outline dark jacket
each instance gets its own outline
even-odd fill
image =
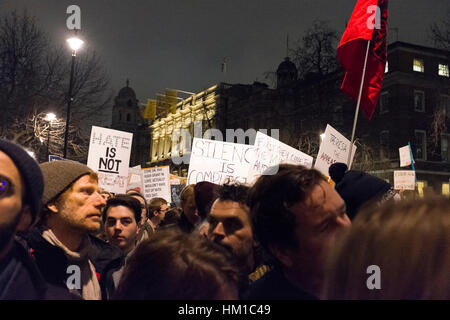
[[[100,284],[102,295],[103,300],[110,300],[113,298],[116,288],[113,277],[113,273],[117,271],[122,268],[125,264],[125,259],[122,255],[121,257],[111,261],[105,268],[100,278]]]
[[[183,232],[187,233],[191,233],[195,228],[195,227],[187,218],[184,213],[185,212],[182,212],[178,221],[178,226]]]
[[[28,246],[32,249],[32,253],[35,258],[37,265],[46,281],[53,285],[64,288],[68,291],[66,284],[68,276],[67,271],[69,264],[69,262],[63,249],[53,245],[43,238],[40,229],[34,229],[24,236],[24,238],[27,242]],[[102,273],[107,265],[112,261],[120,258],[122,254],[120,250],[104,241],[99,239],[95,236],[89,235],[92,245],[98,250],[95,250],[95,256],[91,256],[90,259],[96,270],[98,279],[100,280]]]
[[[244,297],[245,300],[316,300],[317,298],[305,292],[291,284],[285,277],[282,271],[279,267],[274,267],[271,271],[267,272],[263,277],[253,283]]]
[[[33,258],[22,244],[15,240],[13,247],[0,265],[0,300],[76,300],[81,298],[68,292],[68,290],[60,287],[54,286],[46,282],[43,276],[39,270]]]

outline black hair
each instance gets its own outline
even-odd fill
[[[249,187],[245,185],[234,183],[236,184],[226,184],[219,186],[218,191],[217,189],[218,195],[218,200],[221,201],[231,201],[239,203],[245,205],[247,205],[247,200],[249,191]]]
[[[295,227],[296,220],[294,214],[290,209],[292,205],[305,200],[309,195],[313,187],[322,181],[326,181],[321,173],[316,170],[297,165],[281,164],[276,174],[270,175],[261,175],[249,191],[248,205],[250,209],[253,229],[254,234],[263,247],[268,251],[268,245],[273,244],[278,245],[283,248],[296,248],[298,245],[296,240]]]
[[[106,221],[108,209],[112,207],[123,206],[129,208],[134,214],[134,218],[135,216],[136,223],[139,223],[141,219],[141,203],[130,195],[120,194],[121,195],[116,195],[115,197],[108,199],[105,207],[103,212],[102,219],[104,223]]]

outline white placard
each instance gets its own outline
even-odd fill
[[[269,173],[274,174],[278,171],[274,166],[284,163],[302,165],[308,168],[312,167],[313,159],[314,158],[306,154],[263,133],[258,131],[256,135],[254,147],[255,147],[255,154],[254,161],[251,166],[249,172],[249,182],[253,183],[264,171],[270,167],[274,167],[274,170]]]
[[[338,162],[347,163],[350,149],[350,141],[328,124],[327,125],[324,138],[320,146],[317,158],[314,167],[316,169],[326,176],[329,176],[328,168],[334,163]],[[353,145],[351,158],[350,160],[350,164],[352,163],[357,147]]]
[[[134,189],[140,191],[138,192],[143,192],[143,179],[141,167],[140,165],[135,167],[129,168],[128,177],[128,183],[127,190]]]
[[[129,163],[131,151],[133,134],[132,133],[94,126],[92,126],[89,149],[87,164],[91,169],[98,173],[99,179],[99,187],[111,192],[118,193],[125,193],[127,187]]]
[[[400,163],[400,167],[403,167],[411,165],[411,154],[410,149],[408,144],[407,146],[406,146],[399,148]]]
[[[415,171],[409,170],[402,170],[400,171],[394,171],[394,189],[399,190],[403,189],[404,190],[415,190]]]
[[[187,184],[194,184],[203,181],[208,181],[217,184],[222,184],[227,181],[232,182],[247,184],[249,168],[253,162],[254,156],[254,146],[204,139],[194,138],[193,141],[189,167]]]
[[[161,167],[157,167],[145,169],[142,170],[143,178],[143,182],[144,196],[148,201],[153,198],[158,197],[165,199],[169,203],[171,203],[171,192],[169,180],[170,176],[169,166],[163,166]]]

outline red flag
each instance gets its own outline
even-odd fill
[[[367,46],[367,41],[371,40],[368,56],[360,106],[365,112],[370,121],[375,109],[383,83],[385,67],[387,58],[387,38],[388,0],[358,0],[346,29],[339,44],[337,54],[340,62],[346,72],[341,88],[344,92],[357,101],[360,88]],[[379,21],[375,18],[377,5],[379,9]]]

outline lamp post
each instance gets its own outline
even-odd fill
[[[53,113],[48,113],[44,119],[45,120],[49,122],[49,129],[47,135],[47,159],[49,156],[49,152],[50,136],[50,132],[52,128],[52,122],[56,117],[57,116]]]
[[[84,42],[76,36],[76,30],[75,32],[75,36],[68,39],[66,39],[72,51],[72,58],[71,69],[69,89],[68,95],[67,108],[66,123],[64,143],[64,148],[63,157],[66,158],[67,156],[67,147],[68,137],[70,118],[70,109],[73,99],[72,95],[73,85],[74,69],[75,63],[76,51],[80,49]]]

